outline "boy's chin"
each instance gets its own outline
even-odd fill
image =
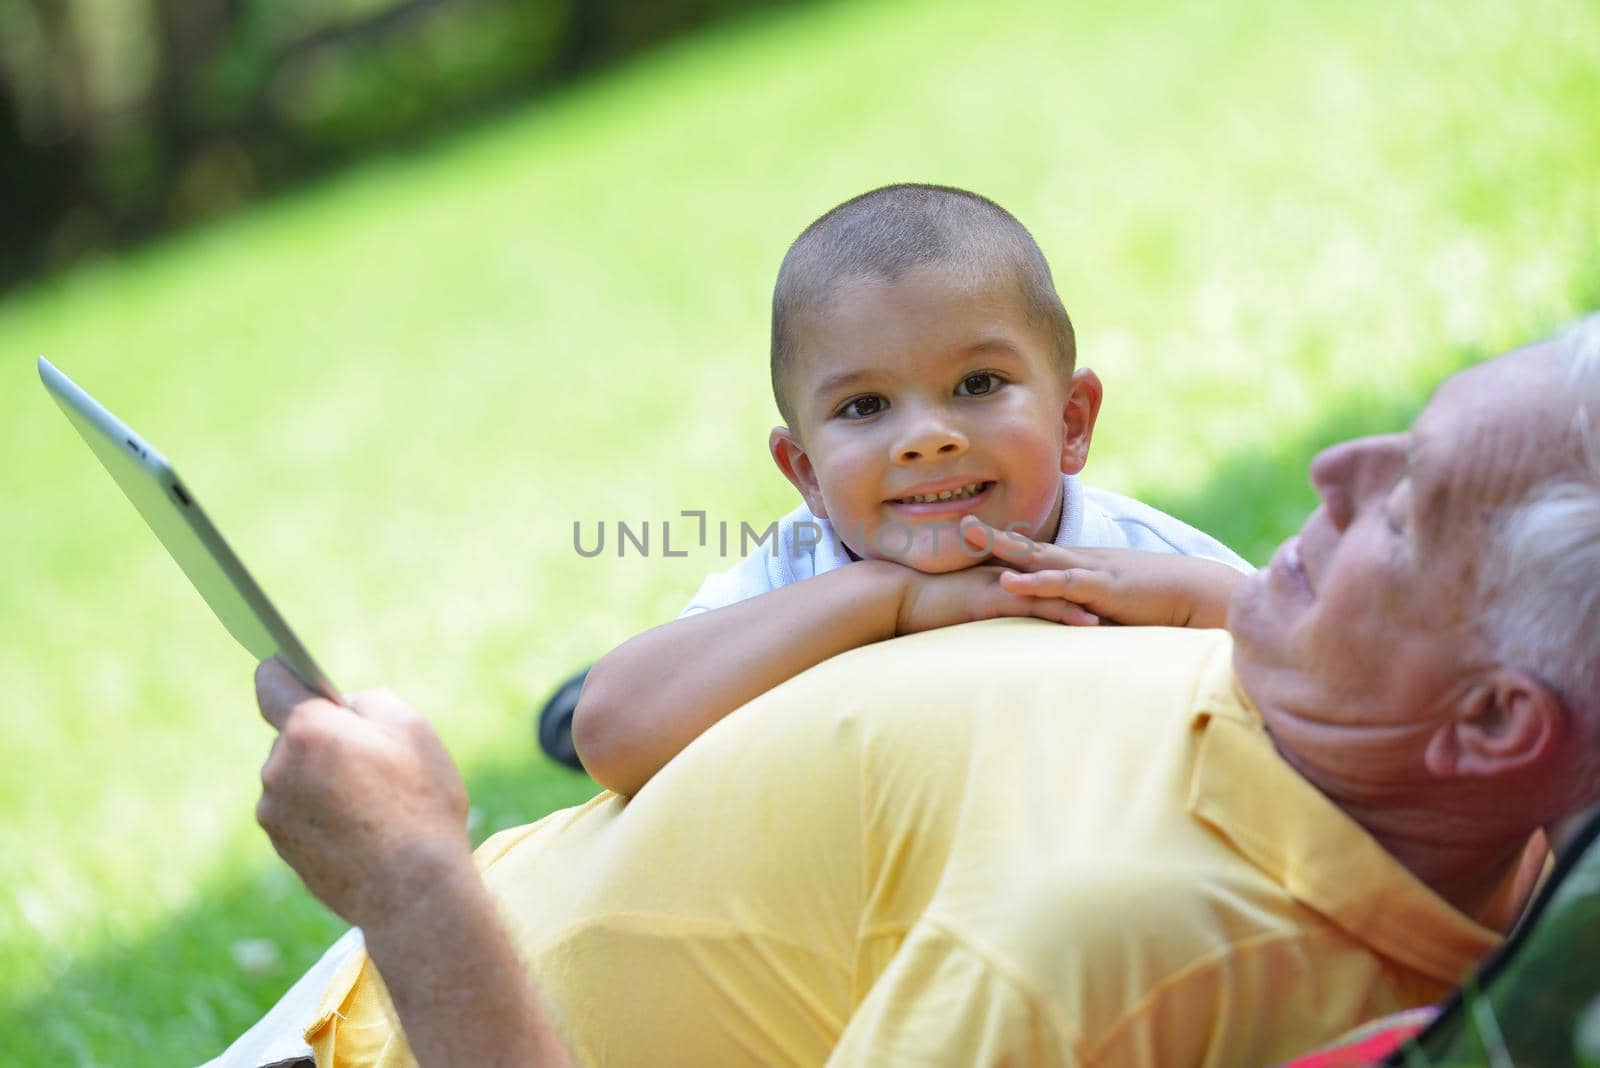
[[[968,545],[961,535],[957,521],[935,523],[925,523],[909,529],[903,525],[887,524],[882,528],[856,531],[857,539],[843,539],[852,556],[858,559],[873,559],[894,562],[926,574],[941,574],[965,570],[989,561],[992,557],[987,548]]]
[[[982,553],[959,544],[951,544],[942,538],[936,550],[930,546],[915,545],[905,553],[897,555],[885,555],[882,559],[888,559],[926,574],[943,574],[962,570],[979,565],[989,558],[987,553]]]
[[[939,574],[950,573],[974,567],[986,561],[987,557],[975,557],[958,553],[954,558],[949,558],[942,552],[939,556],[924,560],[915,558],[905,561],[907,565],[918,571],[928,574]]]

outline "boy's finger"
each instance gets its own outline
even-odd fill
[[[1030,571],[1052,566],[1060,567],[1060,563],[1052,560],[1054,546],[1049,546],[1020,535],[996,531],[997,536],[990,549],[993,556],[1014,567]]]
[[[1039,544],[1025,535],[996,528],[975,516],[964,516],[959,525],[960,532],[968,544],[977,548],[992,548],[1003,543],[1015,547],[1026,547]]]
[[[1098,592],[1088,573],[1074,569],[1026,572],[1006,572],[1001,575],[1000,582],[1003,588],[1021,595],[1044,598],[1062,598],[1072,601],[1082,602],[1090,599]]]
[[[1066,550],[1052,544],[1038,541],[1016,532],[999,530],[972,515],[961,520],[960,532],[970,548],[986,552],[1009,565],[1026,571],[1073,566],[1073,558]]]
[[[1032,617],[1069,625],[1098,625],[1099,618],[1079,605],[1069,601],[1051,597],[1034,597],[1016,594],[1009,594],[994,602],[998,615]]]
[[[1100,622],[1099,617],[1089,612],[1081,606],[1068,601],[1053,599],[1045,599],[1034,602],[1044,610],[1038,613],[1042,617],[1065,625],[1078,626],[1095,626]]]
[[[1000,532],[979,518],[970,515],[963,518],[959,524],[959,532],[967,544],[975,548],[987,549],[993,544]]]
[[[1030,572],[1009,570],[1001,573],[1000,584],[1007,590],[1032,596],[1057,595],[1053,592],[1047,592],[1046,584],[1049,583],[1051,588],[1059,587],[1060,571],[1036,571]]]

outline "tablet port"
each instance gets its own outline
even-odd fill
[[[175,482],[171,485],[174,495],[181,504],[185,506],[191,506],[192,502],[180,483]]]

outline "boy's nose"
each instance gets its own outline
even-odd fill
[[[933,419],[923,419],[895,444],[895,463],[904,464],[915,463],[925,459],[958,456],[968,450],[968,440],[959,430],[941,420]]]

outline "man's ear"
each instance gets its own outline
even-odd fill
[[[1483,686],[1472,689],[1458,714],[1439,726],[1429,740],[1424,756],[1428,771],[1439,778],[1486,778],[1537,767],[1559,752],[1563,738],[1569,733],[1569,715],[1559,695],[1537,678],[1522,670],[1500,669]]]
[[[1088,368],[1079,368],[1071,376],[1063,406],[1063,433],[1061,457],[1061,470],[1063,474],[1074,475],[1080,472],[1087,462],[1093,432],[1103,396],[1103,387],[1096,374]]]
[[[784,426],[776,426],[769,436],[769,450],[779,469],[801,494],[809,510],[818,518],[827,518],[826,507],[813,466],[800,441],[793,431]]]

